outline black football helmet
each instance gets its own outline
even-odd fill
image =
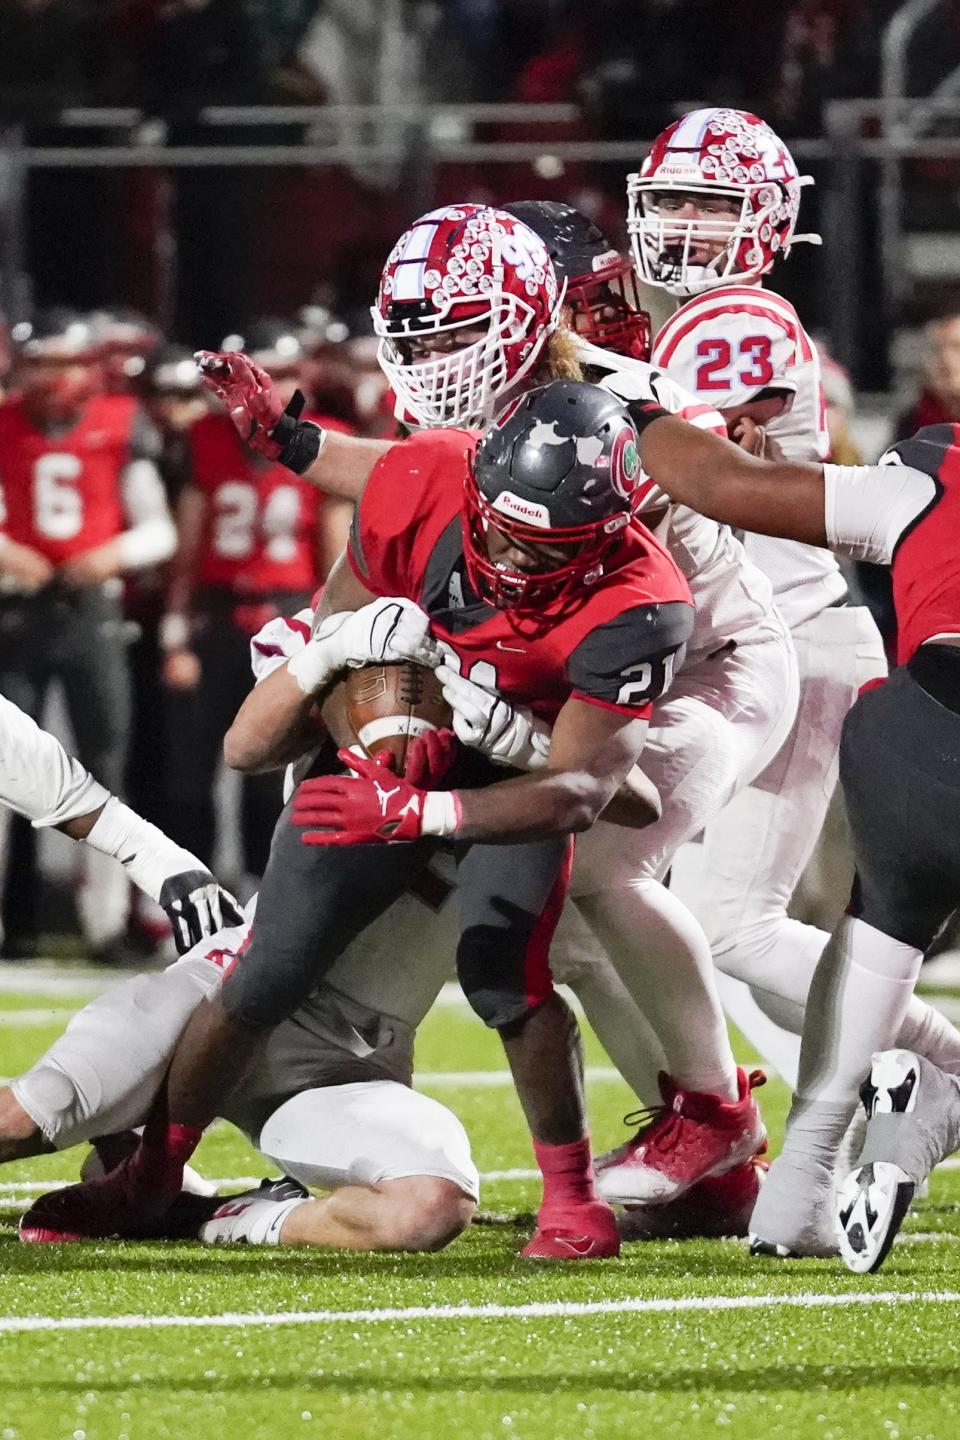
[[[472,459],[467,475],[463,525],[465,560],[470,583],[480,596],[499,608],[526,612],[577,603],[604,572],[604,561],[631,520],[641,473],[637,430],[624,404],[610,392],[585,382],[555,381],[511,402],[487,430]],[[488,541],[491,528],[521,550],[544,556],[545,564],[532,570],[511,567],[490,557]]]
[[[545,243],[559,280],[567,282],[564,302],[573,312],[575,330],[587,341],[605,349],[642,361],[650,360],[652,337],[650,316],[641,306],[633,263],[617,251],[596,224],[577,209],[563,203],[550,201],[519,201],[502,206],[505,211],[524,222]]]

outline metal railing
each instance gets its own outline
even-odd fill
[[[186,169],[339,166],[376,174],[391,172],[423,175],[422,192],[431,195],[431,179],[443,164],[531,165],[533,175],[557,174],[567,165],[635,167],[649,146],[648,138],[610,142],[570,138],[570,128],[580,117],[575,105],[472,104],[427,105],[405,101],[382,105],[206,107],[196,115],[189,144],[180,144],[168,123],[139,109],[69,108],[59,116],[63,142],[52,145],[28,143],[23,129],[0,134],[0,199],[7,221],[0,305],[21,310],[27,297],[21,204],[30,170],[83,169],[102,171],[141,168],[170,172]],[[884,40],[884,88],[878,99],[835,102],[826,107],[824,137],[790,142],[799,165],[817,167],[825,245],[821,281],[834,351],[845,364],[855,360],[865,297],[875,308],[879,294],[889,297],[891,313],[909,291],[904,261],[903,182],[905,159],[960,159],[960,99],[940,93],[917,101],[904,95],[908,40],[941,0],[911,0],[891,21]],[[862,268],[862,197],[878,174],[882,275],[868,287]],[[922,133],[945,119],[958,120],[953,135]],[[154,251],[161,259],[172,247],[160,237]],[[501,133],[522,126],[520,139]],[[243,129],[242,143],[231,143],[230,136]],[[263,143],[249,138],[262,129]],[[502,132],[492,139],[489,126]]]

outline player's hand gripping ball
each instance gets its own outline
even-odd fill
[[[404,776],[414,760],[420,772],[414,782],[428,788],[440,778],[436,773],[442,754],[448,750],[447,767],[452,761],[455,742],[451,734],[453,715],[434,670],[410,661],[397,664],[368,665],[347,672],[345,679],[345,699],[347,720],[354,736],[369,759],[385,751],[391,756],[393,773]]]

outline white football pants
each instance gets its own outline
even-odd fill
[[[661,793],[662,815],[658,822],[638,832],[603,820],[578,839],[571,888],[580,923],[565,910],[550,957],[554,976],[574,989],[607,1052],[644,1104],[658,1101],[657,1070],[666,1069],[681,1085],[695,1090],[730,1091],[734,1067],[706,936],[688,907],[661,884],[677,848],[694,837],[778,752],[794,721],[797,693],[796,661],[785,624],[775,611],[734,645],[685,665],[665,699],[657,704],[640,765]],[[597,953],[597,940],[609,959]]]
[[[788,903],[816,844],[837,780],[839,740],[844,719],[865,682],[887,673],[880,634],[865,606],[828,608],[792,631],[801,684],[795,724],[779,753],[752,785],[740,791],[707,827],[702,845],[685,853],[672,882],[706,929],[717,968],[750,990],[737,993],[728,982],[723,989],[728,1012],[768,1062],[791,1084],[795,1084],[799,1036],[811,978],[829,935],[788,917]]]

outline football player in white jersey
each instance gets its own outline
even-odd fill
[[[795,234],[803,178],[776,133],[756,116],[730,109],[702,109],[682,117],[658,137],[639,172],[628,177],[628,224],[637,271],[646,282],[675,294],[682,303],[655,338],[652,361],[722,414],[735,440],[748,420],[758,423],[788,460],[825,459],[828,447],[818,354],[790,302],[764,288],[764,278],[794,243],[819,237]],[[749,534],[743,539],[748,554],[770,579],[778,606],[791,629],[800,671],[800,699],[794,730],[770,766],[707,827],[693,885],[681,869],[674,881],[708,930],[717,967],[752,990],[724,985],[723,993],[732,1014],[786,1079],[794,1082],[804,999],[827,935],[787,917],[787,905],[818,838],[837,776],[837,758],[841,725],[861,686],[886,672],[882,640],[866,608],[848,606],[845,582],[833,554],[826,548]]]
[[[358,1249],[437,1250],[469,1224],[478,1195],[478,1179],[464,1127],[448,1108],[412,1089],[413,1033],[447,978],[449,950],[421,945],[424,903],[407,894],[362,934],[298,1013],[276,1029],[223,1112],[286,1177],[254,1191],[213,1200],[184,1195],[154,1232],[158,1238],[199,1238],[206,1243],[293,1244]],[[144,1124],[184,1026],[203,998],[215,993],[226,970],[239,960],[251,926],[249,917],[203,941],[166,971],[135,976],[98,997],[73,1017],[67,1029],[29,1070],[0,1091],[0,1163],[93,1141],[95,1151],[82,1168],[85,1179],[112,1168],[137,1146],[131,1128]],[[44,1225],[42,1197],[21,1219],[20,1236],[28,1244],[69,1237]],[[313,1199],[305,1185],[333,1192]]]
[[[10,700],[0,696],[0,804],[29,819],[35,828],[53,827],[120,863],[132,882],[167,912],[179,954],[241,916],[238,904],[193,854],[181,847],[111,794],[57,740]]]
[[[182,1201],[158,1232],[197,1235],[207,1243],[303,1244],[361,1249],[439,1249],[469,1224],[480,1185],[466,1134],[453,1112],[411,1088],[414,1032],[447,979],[455,933],[449,882],[439,876],[431,906],[406,894],[356,940],[305,1006],[275,1031],[223,1112],[288,1179],[221,1202]],[[0,1164],[91,1141],[95,1152],[84,1166],[84,1179],[111,1169],[137,1146],[132,1128],[144,1124],[185,1023],[243,953],[256,901],[244,913],[192,856],[116,800],[30,718],[0,698],[0,799],[39,824],[51,824],[120,858],[132,879],[167,906],[183,958],[163,972],[135,976],[91,1001],[29,1070],[0,1091]],[[251,645],[254,676],[259,683],[304,647],[312,611],[271,622]],[[23,1217],[20,1237],[32,1244],[55,1238],[42,1221],[42,1200]],[[188,1168],[183,1190],[208,1197],[213,1189]],[[421,945],[425,919],[435,927],[434,944]],[[302,1186],[330,1189],[328,1198],[314,1200]]]

